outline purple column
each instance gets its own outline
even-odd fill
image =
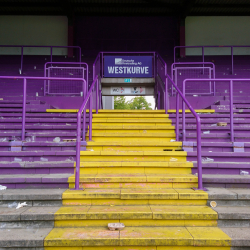
[[[186,107],[184,100],[182,100],[182,132],[183,138],[182,136],[182,141],[186,141],[186,137],[185,122],[185,105]],[[185,84],[183,81],[183,95],[185,98]]]
[[[22,120],[22,134],[21,138],[23,142],[25,139],[25,124],[26,108],[26,92],[27,82],[26,78],[22,79],[24,80],[23,83],[23,105]]]
[[[233,80],[230,80],[230,126],[231,138],[231,142],[234,142],[234,128],[233,113]]]

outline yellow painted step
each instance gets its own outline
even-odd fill
[[[153,167],[155,168],[146,167],[148,168],[140,167],[95,167],[97,168],[90,167],[92,168],[85,167],[81,167],[80,171],[80,175],[100,175],[105,174],[103,175],[118,174],[125,174],[123,173],[130,174],[149,174],[151,175],[156,174],[160,174],[164,175],[169,174],[191,174],[191,168],[162,168]]]
[[[183,189],[192,188],[197,188],[198,186],[197,180],[196,182],[123,182],[120,183],[116,182],[80,182],[79,186],[82,188],[91,189],[117,189],[121,188],[140,189],[154,189],[161,188],[159,189],[179,188]],[[70,187],[71,189],[75,187],[75,183],[70,181],[69,185],[69,189]]]
[[[142,167],[147,167],[151,168],[152,167],[156,167],[160,168],[161,167],[163,168],[168,167],[175,168],[179,168],[183,167],[184,168],[188,168],[193,167],[193,163],[191,162],[148,162],[124,162],[119,161],[115,162],[81,162],[80,165],[82,167],[94,167],[92,168],[99,167]],[[76,163],[74,163],[74,166],[76,166]]]
[[[206,247],[215,246],[231,246],[231,238],[224,233],[223,231],[216,227],[126,227],[121,231],[111,231],[106,228],[108,227],[94,227],[88,228],[54,228],[44,240],[44,246],[55,246],[59,247],[68,246],[74,247],[81,246],[160,246],[208,246]]]
[[[127,130],[113,131],[107,130],[99,131],[93,130],[92,134],[92,138],[95,137],[142,137],[146,138],[157,137],[159,141],[160,140],[163,138],[175,138],[175,134],[174,130],[165,130],[164,132],[154,131],[140,130],[142,131],[135,132]],[[88,138],[88,132],[87,134],[87,140]]]
[[[141,156],[169,156],[176,157],[181,156],[179,157],[186,156],[187,156],[187,152],[183,151],[155,151],[151,152],[145,151],[124,151],[115,150],[111,151],[81,151],[80,154],[82,156],[87,156],[92,155],[99,156],[103,155],[104,156],[108,155],[111,156],[128,156],[132,155]]]
[[[149,141],[152,143],[163,142],[161,143],[171,142],[171,140],[175,140],[175,133],[171,133],[169,136],[163,137],[154,137],[150,136],[152,137],[145,136],[147,137],[139,136],[129,136],[125,137],[121,136],[106,136],[108,135],[102,136],[103,135],[97,136],[93,136],[92,139],[93,142],[118,142],[141,143],[148,143]],[[87,141],[89,141],[88,135],[86,138]]]
[[[145,129],[132,129],[134,128],[129,129],[125,129],[113,128],[112,130],[108,129],[94,129],[92,133],[93,136],[103,136],[110,135],[117,136],[124,135],[131,136],[129,135],[135,136],[133,135],[143,136],[147,137],[149,133],[149,135],[158,135],[159,138],[169,134],[172,133],[176,132],[175,131],[172,127],[166,127],[166,129],[149,130]],[[89,132],[88,130],[88,132],[87,135]]]
[[[109,182],[128,183],[138,182],[145,183],[143,182],[155,183],[160,182],[158,183],[165,182],[163,183],[175,182],[179,183],[192,182],[192,183],[197,182],[198,178],[197,176],[190,174],[164,174],[166,175],[161,174],[155,175],[157,174],[99,174],[95,175],[90,174],[92,175],[80,175],[80,182],[96,182],[100,183],[105,182],[105,183]],[[68,182],[74,182],[74,180],[75,176],[73,175],[69,177]]]
[[[168,200],[203,200],[208,199],[208,194],[205,192],[200,190],[184,189],[127,189],[85,189],[84,191],[80,190],[68,190],[64,192],[62,196],[63,200],[68,199],[74,200],[75,199],[123,199],[128,200],[126,199],[145,200],[151,199]]]
[[[165,114],[165,110],[123,110],[115,109],[113,110],[103,109],[98,111],[100,114],[103,113],[107,114],[108,113],[114,114],[115,113],[128,114],[126,113],[137,114],[151,114],[149,113],[156,114]]]
[[[155,219],[109,219],[108,223],[123,223],[128,227],[155,227],[156,225],[160,227],[182,227],[186,226],[191,227],[216,227],[217,225],[217,221],[215,220],[192,220],[184,219],[186,220],[180,219],[176,220],[172,219],[168,220],[162,219],[156,221]],[[54,225],[58,228],[71,227],[103,227],[107,226],[107,220],[101,219],[90,220],[86,219],[66,219],[64,220],[56,220]],[[134,206],[129,206],[132,207],[136,207],[136,205]],[[73,206],[76,207],[82,207],[80,206]],[[119,207],[121,206],[116,206]],[[142,206],[137,206],[140,207]]]
[[[117,146],[87,146],[86,149],[88,150],[101,151],[99,150],[106,151],[118,151],[116,150],[125,151],[141,151],[139,150],[148,151],[175,151],[173,150],[181,151],[182,149],[182,147],[181,146],[177,147],[170,146],[168,147],[158,146],[160,147],[154,146]]]
[[[136,146],[155,147],[160,146],[165,147],[177,147],[182,146],[182,142],[176,141],[171,142],[159,141],[161,140],[154,141],[148,140],[147,142],[137,141],[124,141],[119,139],[121,138],[117,138],[117,141],[113,141],[111,142],[107,141],[103,142],[91,141],[87,141],[87,146],[125,146],[123,147],[130,146]]]
[[[124,113],[99,113],[97,114],[93,114],[93,117],[96,118],[115,118],[113,117],[120,118],[124,117],[131,118],[163,118],[168,118],[169,116],[169,115],[164,113],[164,114],[146,113],[130,113],[132,114]]]
[[[92,121],[95,123],[153,123],[172,123],[172,121],[170,119],[166,118],[100,118],[96,117],[95,119],[94,117]]]
[[[198,113],[213,113],[216,111],[213,109],[196,109],[195,112]],[[170,109],[169,111],[168,109],[168,113],[176,113],[176,110],[174,109]],[[185,113],[191,113],[191,111],[189,110],[185,110]],[[179,112],[182,113],[182,109],[180,109]]]
[[[164,125],[151,123],[150,124],[140,123],[142,124],[134,123],[130,123],[126,124],[120,123],[101,123],[97,122],[99,123],[93,123],[92,128],[93,129],[95,130],[100,129],[115,129],[113,130],[123,129],[130,130],[128,129],[135,130],[146,130],[144,129],[151,130],[174,130],[175,128],[175,126],[171,126],[170,123],[165,123]]]
[[[115,220],[119,220],[123,219],[130,220],[152,220],[150,219],[159,220],[217,220],[218,218],[217,212],[207,206],[168,206],[145,205],[141,206],[84,206],[80,207],[76,206],[65,206],[60,208],[55,214],[55,220]]]
[[[217,246],[213,247],[209,246],[210,247],[184,246],[134,246],[133,245],[132,250],[229,250],[232,248],[230,247],[220,247],[222,246],[216,247]],[[87,246],[83,247],[45,247],[44,250],[131,250],[131,246],[97,246],[91,247],[92,246],[85,247]]]

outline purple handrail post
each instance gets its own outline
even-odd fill
[[[50,57],[51,57],[50,61],[52,62],[52,57],[53,49],[51,45],[50,53]]]
[[[92,141],[92,96],[93,92],[91,92],[89,100],[89,141]]]
[[[234,128],[233,113],[233,80],[230,80],[230,126],[231,142],[234,142]]]
[[[96,114],[98,114],[98,107],[99,99],[98,101],[99,97],[99,81],[97,77],[96,88]]]
[[[200,117],[197,116],[196,118],[197,124],[197,160],[198,176],[198,188],[199,190],[203,190],[202,173],[202,165],[201,156],[202,158],[201,153],[201,122]]]
[[[234,73],[234,66],[233,53],[233,46],[231,46],[231,56],[232,70],[232,76]]]
[[[176,92],[176,141],[179,141],[179,94],[180,93]]]
[[[77,114],[77,132],[76,149],[76,160],[75,177],[75,190],[79,190],[80,189],[79,186],[80,167],[80,156],[81,140],[81,114],[79,111]]]
[[[186,141],[186,137],[185,122],[185,108],[186,106],[184,100],[182,100],[182,141]],[[183,87],[182,85],[183,89],[183,95],[185,98],[185,85],[183,81]]]
[[[86,141],[86,137],[85,133],[86,127],[86,109],[84,109],[83,112],[83,124],[82,122],[83,126],[82,137],[82,141]],[[85,83],[84,86],[84,91],[83,95],[84,99],[85,101],[85,99],[87,95],[87,94],[86,92],[88,83]]]
[[[25,139],[25,125],[26,109],[26,94],[27,84],[27,80],[25,77],[23,80],[23,103],[22,118],[22,133],[21,138],[23,142]]]
[[[21,75],[23,72],[23,45],[21,48],[21,70],[20,68],[21,71]]]
[[[169,99],[168,92],[168,80],[166,77],[165,86],[165,114],[169,113],[168,112],[168,97]],[[166,76],[166,73],[165,74]]]

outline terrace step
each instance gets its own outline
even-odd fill
[[[29,162],[19,162],[11,161],[13,162],[5,161],[1,161],[0,164],[0,169],[1,175],[20,174],[57,174],[64,173],[73,174],[74,172],[74,162],[72,161],[51,161],[43,162],[39,161]]]
[[[205,187],[212,187],[231,188],[249,188],[250,186],[250,175],[218,175],[207,174],[203,175],[203,182]]]
[[[13,175],[1,175],[0,177],[0,181],[1,185],[8,186],[6,187],[11,189],[15,188],[21,189],[30,188],[67,188],[68,186],[68,177],[72,174],[23,174],[25,175],[20,174],[17,174]]]
[[[45,239],[45,247],[61,247],[66,244],[72,246],[78,247],[83,246],[131,246],[157,246],[161,245],[168,246],[174,246],[177,241],[179,246],[194,246],[198,244],[202,246],[210,246],[208,247],[218,246],[222,247],[231,245],[231,239],[223,232],[219,228],[213,227],[201,227],[197,228],[191,227],[155,227],[151,228],[147,227],[127,227],[121,231],[107,231],[107,229],[103,227],[97,227],[93,228],[63,228],[65,229],[57,228],[53,229]]]

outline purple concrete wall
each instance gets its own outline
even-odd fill
[[[173,50],[173,46],[178,43],[179,37],[178,19],[174,17],[77,17],[75,21],[76,27],[76,44],[81,46],[83,55],[96,56],[99,51],[158,51],[163,55],[168,55],[172,60]]]

